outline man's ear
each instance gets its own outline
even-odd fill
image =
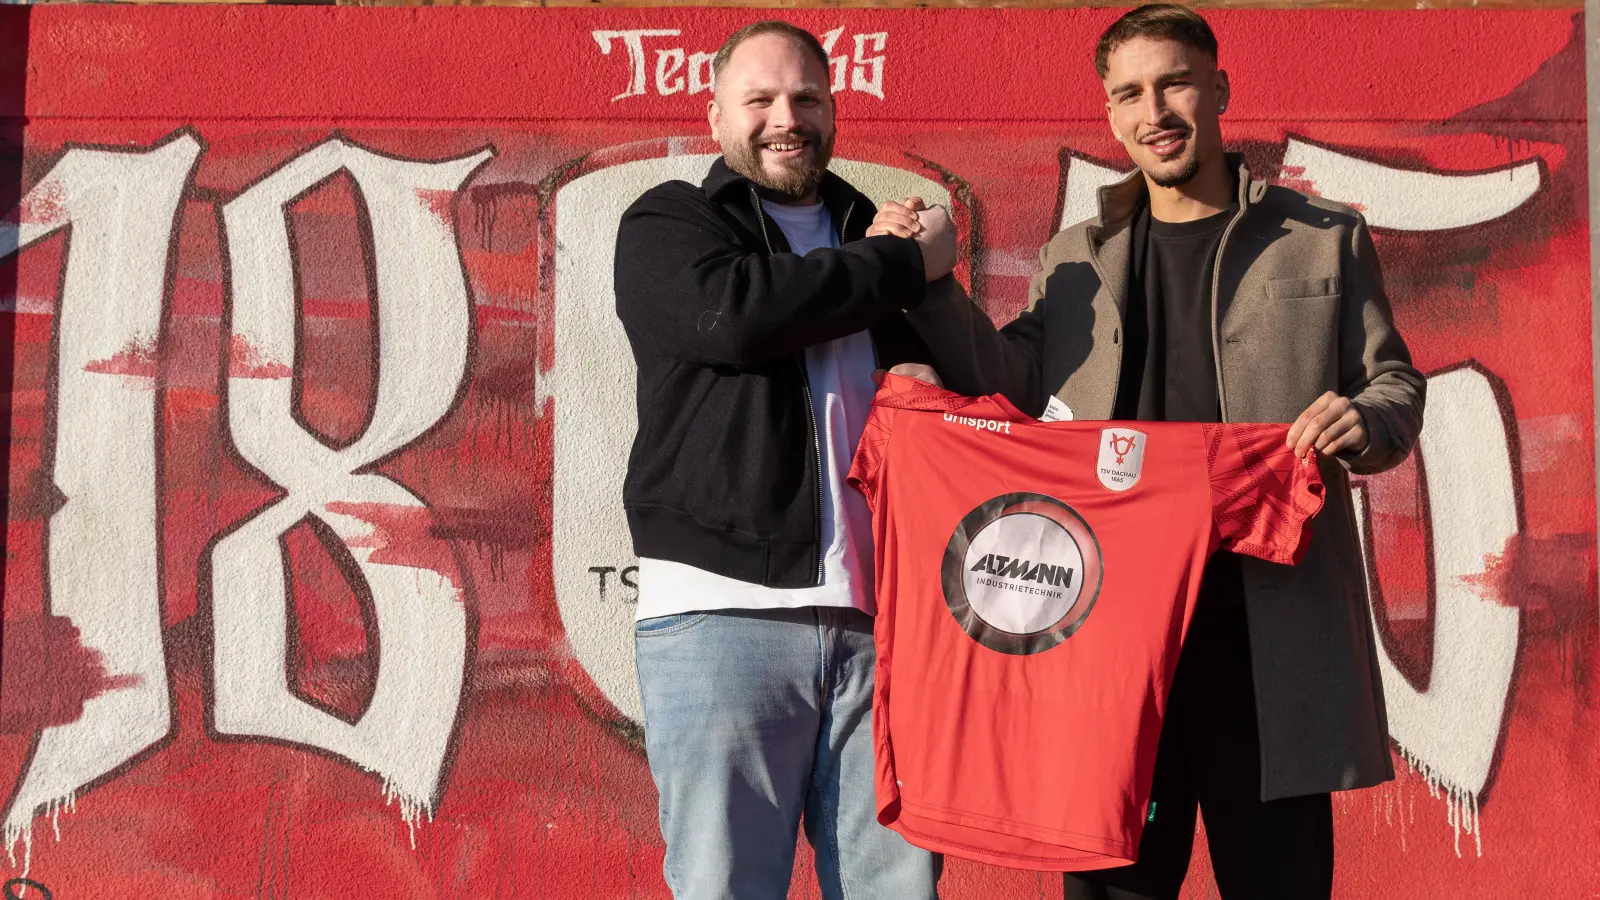
[[[1217,100],[1219,113],[1225,111],[1231,99],[1231,86],[1227,72],[1219,69],[1216,73],[1214,91]]]
[[[708,124],[712,133],[713,137],[717,137],[717,133],[720,116],[720,110],[715,99],[707,100],[707,116]]]

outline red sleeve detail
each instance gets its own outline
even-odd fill
[[[883,395],[881,389],[866,422],[845,481],[863,494],[870,510],[877,514],[876,491],[886,454],[896,408],[879,402]]]
[[[1286,444],[1288,426],[1273,424],[1204,424],[1214,523],[1220,541],[1219,548],[1283,564],[1297,564],[1305,553],[1310,537],[1309,520],[1322,509],[1325,488],[1315,459],[1299,460]]]
[[[925,411],[944,412],[954,411],[981,401],[981,398],[967,397],[917,379],[893,374],[885,374],[874,399],[875,407],[884,407]]]
[[[880,481],[894,414],[899,410],[934,412],[950,412],[963,411],[978,417],[1017,421],[1034,421],[999,395],[977,398],[964,396],[913,378],[887,373],[879,386],[846,480],[866,497],[869,507],[875,510],[875,491]]]

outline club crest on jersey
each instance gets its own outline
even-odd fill
[[[941,573],[946,603],[959,626],[973,639],[989,649],[1018,656],[1044,652],[1064,642],[1084,623],[1100,590],[1102,561],[1098,543],[1087,523],[1073,508],[1052,497],[1028,491],[994,497],[962,518],[947,546]]]
[[[1137,484],[1141,475],[1143,458],[1147,437],[1142,431],[1125,428],[1106,428],[1101,431],[1099,452],[1096,467],[1097,475],[1103,486],[1112,491],[1120,492],[1128,490]]]

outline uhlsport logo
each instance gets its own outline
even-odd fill
[[[1142,464],[1147,438],[1144,432],[1125,428],[1106,428],[1101,431],[1100,447],[1096,468],[1098,477],[1103,486],[1117,492],[1129,490],[1138,483],[1142,470]]]
[[[946,413],[943,416],[944,421],[974,428],[979,432],[989,431],[1010,434],[1011,421],[983,418],[975,418]]]
[[[957,623],[977,642],[997,652],[1026,656],[1048,650],[1067,640],[1086,620],[1101,587],[1102,559],[1098,543],[1087,523],[1076,511],[1058,499],[1037,493],[1021,492],[997,496],[976,508],[961,520],[947,546],[942,566],[942,584],[946,602]]]

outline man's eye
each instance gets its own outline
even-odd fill
[[[759,98],[749,101],[749,105],[760,108],[764,108],[771,105],[772,100],[765,98]]]
[[[1123,94],[1118,98],[1120,103],[1127,103],[1137,99],[1139,95],[1137,92],[1129,92]]]

